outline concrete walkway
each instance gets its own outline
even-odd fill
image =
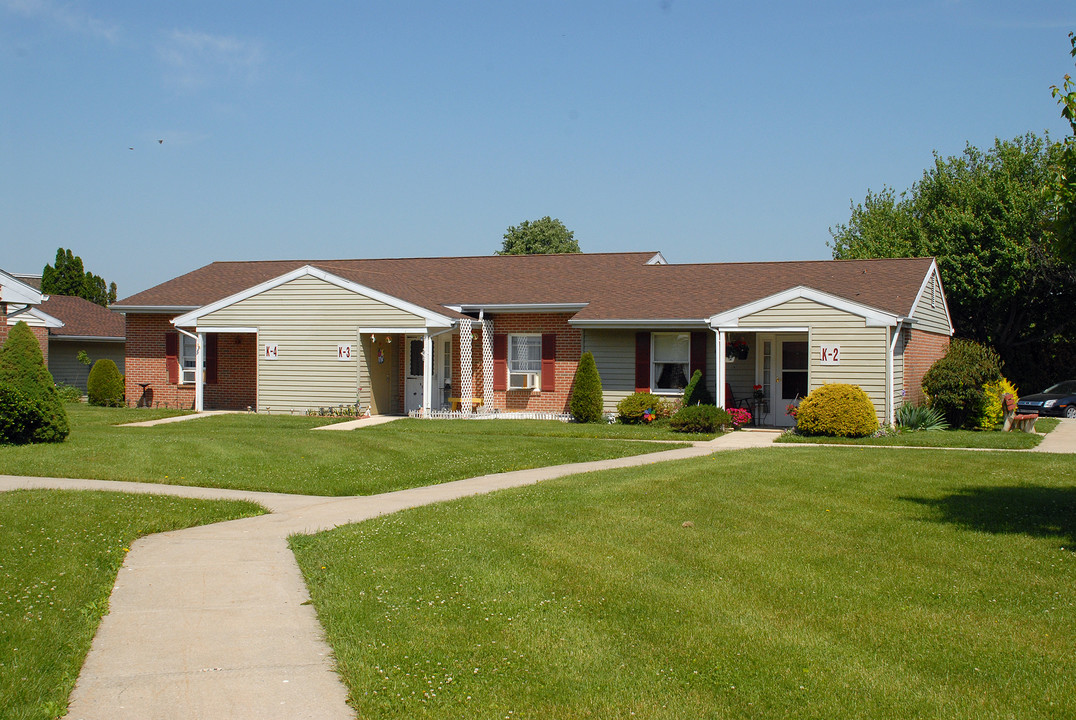
[[[333,498],[122,482],[0,476],[0,491],[21,488],[91,489],[164,494],[203,498],[244,499],[262,503],[272,514],[144,537],[133,544],[120,571],[110,599],[110,611],[102,620],[71,697],[68,718],[75,720],[239,720],[354,719],[346,700],[346,690],[337,674],[297,564],[286,543],[291,534],[316,532],[421,505],[530,484],[572,474],[704,456],[717,451],[770,445],[778,432],[753,431],[728,434],[709,442],[644,455],[489,475],[373,496]]]
[[[1044,437],[1042,441],[1034,450],[1039,452],[1056,453],[1076,453],[1076,419],[1065,418],[1060,420],[1058,427]]]

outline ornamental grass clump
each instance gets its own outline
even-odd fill
[[[896,426],[903,432],[944,430],[950,427],[941,412],[927,405],[917,405],[909,403],[902,406],[896,411]]]
[[[821,435],[841,437],[864,437],[872,435],[879,427],[875,409],[870,399],[862,389],[856,385],[834,383],[823,385],[813,391],[800,403],[796,417],[796,430],[803,435]]]
[[[576,371],[574,384],[569,405],[569,409],[575,421],[581,423],[594,423],[604,421],[603,406],[603,395],[601,381],[592,353],[585,352],[581,355]]]
[[[11,429],[12,437],[0,437],[0,442],[13,443],[62,442],[69,433],[69,425],[63,402],[56,388],[53,378],[46,367],[40,346],[32,331],[24,321],[19,321],[10,331],[0,353],[0,385],[12,391],[4,394],[0,409],[3,425],[8,428],[22,428],[17,431]],[[34,408],[28,415],[24,406],[28,401]]]
[[[91,405],[111,407],[118,407],[124,405],[124,381],[114,361],[106,358],[97,360],[92,367],[87,381],[88,401]]]

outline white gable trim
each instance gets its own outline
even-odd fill
[[[941,303],[949,330],[950,337],[954,334],[954,329],[947,303],[943,286],[937,266],[936,261],[932,260],[931,265],[917,294],[909,312],[909,317],[914,316],[920,302],[924,297],[929,286],[936,278],[941,297]]]
[[[805,299],[862,317],[867,327],[892,327],[898,325],[899,316],[805,286],[798,286],[709,317],[708,324],[713,328],[738,328],[740,319],[755,313],[772,308],[795,299]]]
[[[27,322],[27,324],[33,327],[62,328],[65,324],[60,320],[34,307],[27,306],[8,313],[7,318],[7,324],[12,327],[21,320],[26,320],[25,316],[33,317],[33,322]]]
[[[177,317],[172,322],[177,326],[185,327],[196,326],[199,318],[304,276],[311,276],[351,292],[362,295],[400,310],[424,318],[427,327],[450,327],[452,323],[449,318],[408,302],[343,278],[310,265],[306,265],[292,271]]]
[[[0,302],[15,304],[38,305],[42,303],[45,297],[41,292],[0,269]]]

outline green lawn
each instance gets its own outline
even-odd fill
[[[107,611],[109,595],[126,552],[132,542],[143,535],[259,514],[264,510],[250,503],[194,500],[170,497],[98,492],[27,490],[0,493],[0,716],[8,720],[52,719],[64,713],[69,695],[102,615]]]
[[[869,454],[838,448],[785,448],[720,454],[709,458],[574,477],[410,511],[291,541],[360,717],[663,718],[1066,718],[1076,716],[1076,599],[1076,466],[1068,456],[879,449]]]
[[[640,454],[668,448],[616,438],[595,442],[590,436],[571,437],[570,427],[560,422],[490,421],[428,421],[406,420],[349,432],[310,432],[314,427],[334,421],[329,418],[236,414],[144,428],[116,428],[112,424],[159,417],[168,411],[98,408],[73,404],[67,406],[73,430],[65,443],[0,447],[0,474],[125,480],[332,496],[373,494],[504,471]],[[640,437],[655,437],[654,431],[636,430]]]
[[[776,442],[788,443],[833,444],[887,446],[957,448],[988,449],[1029,449],[1038,445],[1042,439],[1042,435],[1020,432],[951,430],[905,432],[881,437],[851,438],[820,436],[782,435]],[[1036,430],[1041,433],[1048,432],[1057,426],[1057,421],[1041,420],[1036,422]]]

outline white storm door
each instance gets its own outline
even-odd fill
[[[407,413],[422,408],[423,392],[423,337],[407,336],[405,340],[405,358],[404,409]]]
[[[776,366],[772,413],[776,425],[780,427],[791,427],[796,421],[785,411],[794,400],[807,396],[809,386],[808,374],[809,370],[809,348],[806,334],[799,335],[776,336],[774,359]]]

